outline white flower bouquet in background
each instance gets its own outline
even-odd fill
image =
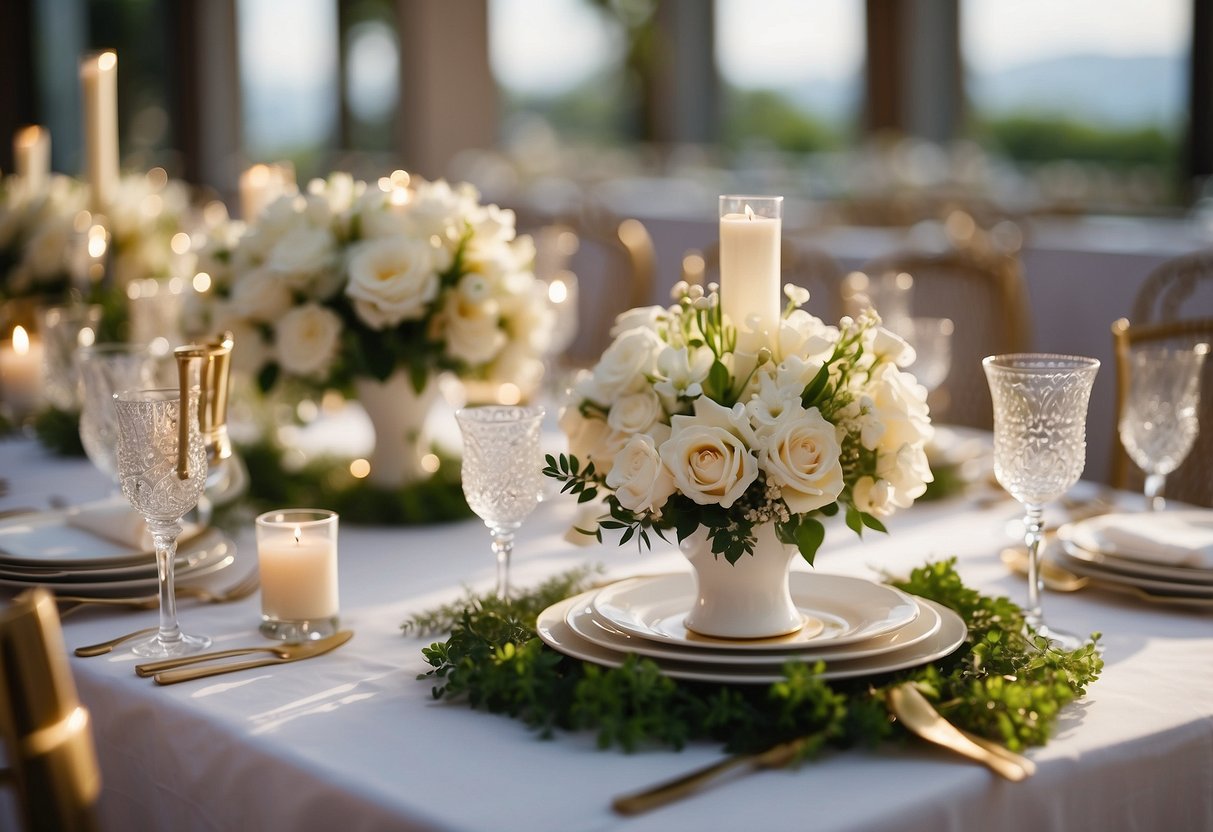
[[[263,390],[285,377],[316,387],[344,387],[361,378],[384,379],[405,370],[419,393],[436,371],[450,370],[463,377],[514,383],[524,392],[538,384],[553,320],[544,291],[530,270],[535,250],[529,237],[516,235],[513,212],[481,203],[473,186],[412,180],[400,171],[371,185],[341,173],[311,183],[304,194],[283,196],[268,206],[247,230],[236,226],[204,247],[199,267],[212,277],[204,327],[232,331],[241,350],[234,354],[234,367],[256,376]]]
[[[648,531],[674,530],[680,542],[702,528],[710,540],[712,553],[733,563],[754,550],[757,527],[772,522],[780,542],[794,544],[811,564],[826,532],[820,518],[844,511],[847,525],[860,534],[865,527],[884,531],[880,518],[912,504],[932,478],[923,447],[932,434],[924,389],[902,368],[914,359],[907,343],[881,327],[873,311],[831,327],[802,309],[808,291],[789,285],[781,320],[768,339],[738,339],[738,331],[722,312],[717,292],[681,283],[675,287],[673,306],[635,309],[620,316],[612,333],[614,340],[595,367],[578,380],[560,422],[569,439],[570,455],[549,458],[546,472],[585,502],[603,495],[609,511],[599,528],[623,529],[622,543],[634,537],[650,543]]]

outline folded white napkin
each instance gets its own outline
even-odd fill
[[[1098,549],[1124,557],[1163,564],[1208,569],[1213,569],[1213,511],[1156,512],[1107,514],[1084,521],[1091,539]]]
[[[143,517],[124,501],[104,501],[83,505],[68,515],[66,521],[69,526],[86,531],[98,537],[126,546],[137,551],[150,551],[154,546],[154,542]]]

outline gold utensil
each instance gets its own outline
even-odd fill
[[[264,652],[279,658],[289,658],[301,652],[307,652],[315,642],[291,643],[293,644],[277,643],[271,645],[237,648],[158,660],[136,665],[135,670],[138,676],[146,678],[159,672],[198,663],[256,653]]]
[[[1080,590],[1088,585],[1089,579],[1065,569],[1051,560],[1042,559],[1040,562],[1041,576],[1045,587],[1053,591],[1064,592],[1072,592]],[[1028,575],[1028,558],[1026,549],[1018,547],[1009,547],[1002,550],[1000,557],[1004,564],[1018,575]]]
[[[226,603],[241,600],[255,592],[259,586],[259,575],[255,570],[236,583],[220,591],[212,591],[199,586],[187,585],[178,585],[175,589],[176,596],[180,598],[191,598],[204,603]],[[56,595],[56,601],[60,603],[81,604],[94,604],[126,607],[136,609],[153,609],[158,607],[158,595],[118,597],[107,597],[64,595]]]
[[[100,643],[78,647],[74,652],[76,656],[85,657],[92,657],[101,655],[111,652],[114,647],[129,640],[156,632],[159,627],[150,627],[138,630]]]
[[[157,684],[168,685],[243,670],[282,664],[308,659],[328,652],[342,645],[352,638],[354,632],[346,630],[320,640],[296,645],[290,656],[283,658],[272,656],[267,658],[236,662],[224,663],[213,666],[194,667],[190,666],[159,672],[153,677]]]
[[[890,690],[887,697],[889,709],[907,729],[923,739],[983,764],[999,775],[1014,782],[1022,781],[1034,772],[1034,763],[1004,748],[996,753],[984,745],[976,742],[942,717],[912,683],[905,683]]]
[[[753,770],[785,767],[802,751],[809,738],[803,737],[779,744],[763,752],[748,754],[737,754],[655,786],[615,798],[612,802],[612,808],[618,813],[628,815],[641,813],[672,802],[692,794],[720,775],[737,767],[748,766]]]

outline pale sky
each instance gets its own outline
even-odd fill
[[[620,32],[610,30],[601,23],[606,17],[584,0],[489,0],[490,63],[495,76],[507,89],[531,93],[558,93],[572,89],[621,56],[623,48]]]
[[[716,52],[718,67],[725,80],[738,86],[753,88],[785,86],[807,78],[843,79],[851,76],[860,69],[864,58],[864,3],[858,0],[716,0]]]

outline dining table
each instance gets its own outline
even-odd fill
[[[683,747],[599,748],[593,732],[561,732],[544,737],[521,722],[436,697],[422,649],[443,636],[418,636],[401,630],[409,617],[493,586],[496,566],[485,526],[473,518],[446,524],[400,527],[341,524],[338,536],[340,624],[355,634],[342,648],[310,660],[166,686],[136,675],[130,649],[69,661],[82,702],[90,711],[102,778],[99,816],[102,829],[315,831],[418,830],[453,832],[782,829],[910,832],[1058,830],[1213,830],[1213,609],[1149,604],[1135,597],[1091,587],[1072,593],[1045,592],[1044,603],[1051,624],[1071,631],[1100,634],[1105,669],[1085,697],[1065,707],[1047,744],[1026,750],[1038,771],[1020,783],[1005,781],[981,766],[914,739],[823,753],[795,767],[739,773],[679,802],[628,818],[612,811],[611,800],[722,758],[720,744],[696,740]],[[793,568],[873,579],[904,574],[926,562],[955,557],[962,580],[981,591],[1025,603],[1026,579],[1009,572],[998,555],[1022,534],[1020,505],[985,482],[963,494],[918,504],[887,518],[888,533],[856,536],[835,517],[813,567],[798,560]],[[676,546],[655,539],[651,550],[610,539],[585,545],[571,532],[579,507],[567,496],[549,494],[518,532],[510,579],[522,589],[579,566],[596,566],[606,579],[690,570]],[[106,497],[114,486],[82,459],[56,456],[27,436],[0,441],[0,477],[8,482],[0,512],[44,511]],[[263,644],[257,594],[225,605],[180,601],[177,612],[184,629],[211,637],[215,649]],[[156,623],[157,613],[88,606],[62,618],[68,650]],[[207,579],[220,588],[257,567],[252,520],[232,529],[237,562]],[[1080,482],[1073,501],[1107,497],[1106,489]],[[1066,508],[1052,506],[1047,522],[1063,522]],[[1125,505],[1140,506],[1140,495],[1118,494]]]

